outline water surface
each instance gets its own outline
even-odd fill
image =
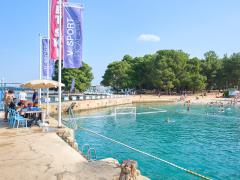
[[[79,119],[77,122],[79,126],[90,129],[104,135],[161,158],[214,179],[240,179],[240,112],[239,108],[229,107],[224,107],[224,112],[218,112],[218,107],[211,107],[212,109],[199,105],[192,106],[188,112],[185,106],[180,105],[158,104],[136,104],[137,115],[122,115],[90,118],[94,116],[105,115],[109,115],[114,112],[114,108],[110,108],[100,109],[78,114]],[[127,159],[133,159],[137,161],[142,174],[153,179],[199,179],[192,175],[146,156],[128,149],[120,145],[111,142],[88,132],[77,129],[76,132],[76,137],[80,150],[83,144],[89,144],[97,150],[97,159],[112,157],[121,161]],[[168,112],[157,112],[164,108]]]

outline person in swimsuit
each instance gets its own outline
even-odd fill
[[[4,107],[5,115],[4,120],[7,121],[8,115],[9,106],[12,101],[13,101],[14,93],[12,90],[7,90],[9,91],[5,91],[4,100]]]

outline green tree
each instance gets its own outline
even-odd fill
[[[155,87],[155,88],[162,89],[169,91],[175,88],[179,90],[181,86],[181,79],[184,77],[186,64],[189,57],[189,55],[180,50],[161,50],[156,52],[156,54],[152,64],[152,71],[151,78],[153,79],[153,83]]]
[[[65,85],[65,90],[70,90],[73,78],[74,80],[75,78],[75,89],[81,91],[79,92],[83,92],[91,85],[91,81],[93,80],[92,68],[88,65],[89,64],[83,63],[83,66],[79,68],[69,69],[62,68],[62,83],[66,84]],[[56,61],[55,66],[55,70],[53,79],[56,80],[58,80],[58,61]]]
[[[240,86],[240,53],[235,53],[229,57],[225,55],[223,59],[219,58],[214,51],[209,51],[204,54],[204,59],[202,60],[196,58],[189,58],[188,54],[180,50],[160,50],[153,54],[149,54],[142,57],[137,57],[133,58],[129,55],[125,55],[122,60],[111,63],[104,74],[102,84],[111,86],[117,89],[133,88],[140,89],[159,89],[164,90],[167,92],[174,90],[180,92],[183,90],[190,90],[194,92],[205,89],[209,90],[214,89],[221,89],[225,87]]]
[[[116,61],[108,65],[107,69],[104,74],[103,79],[101,83],[102,84],[106,86],[110,86],[117,90],[129,88],[131,82],[129,74],[131,69],[131,65],[126,61]]]
[[[225,84],[226,89],[227,88],[231,88],[235,86],[240,86],[240,53],[234,53],[229,57],[225,56],[223,60],[221,75],[221,77],[223,80],[222,84]]]
[[[184,86],[184,89],[191,90],[192,90],[194,94],[195,91],[203,90],[205,88],[205,84],[206,78],[205,76],[201,75],[200,70],[201,70],[200,65],[200,61],[199,59],[195,57],[196,58],[189,59],[187,63],[187,65],[185,71],[186,72],[183,77],[181,81],[182,86]]]
[[[207,80],[206,81],[206,86],[207,90],[216,89],[217,87],[217,77],[218,73],[220,70],[221,66],[221,62],[218,57],[216,53],[213,51],[209,51],[204,54],[205,59],[202,62],[202,71],[201,71],[204,76],[206,76]]]
[[[134,58],[132,68],[131,79],[133,83],[133,87],[136,89],[144,89],[142,88],[148,89],[152,89],[153,87],[151,75],[152,67],[152,63],[154,56],[155,55],[146,55],[143,57],[138,57]]]

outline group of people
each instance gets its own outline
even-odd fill
[[[18,98],[15,97],[14,92],[13,90],[6,90],[4,96],[3,100],[4,104],[4,111],[5,113],[4,120],[7,121],[9,109],[13,109],[19,112],[20,115],[24,116],[26,114],[22,110],[26,108],[37,107],[38,105],[38,94],[36,90],[34,92],[32,97],[32,101],[28,101],[27,98],[27,93],[24,91],[19,92],[18,97]]]

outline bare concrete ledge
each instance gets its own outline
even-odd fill
[[[74,101],[62,102],[62,112],[65,112],[70,105],[74,102],[76,103],[73,110],[76,111],[83,110],[87,110],[101,108],[114,106],[126,104],[132,104],[132,98],[129,96],[120,98],[106,99],[92,100]],[[49,105],[49,109],[52,114],[56,114],[57,112],[58,103],[50,103]],[[46,108],[46,104],[41,105],[45,108]]]
[[[53,132],[51,133],[43,133],[41,129],[37,127],[31,128],[8,129],[0,118],[0,179],[3,180],[58,180],[102,180],[106,179],[107,180],[118,179],[120,172],[120,168],[118,168],[114,162],[104,161],[99,161],[89,162],[78,152],[72,148]],[[139,175],[139,179],[148,179]]]

